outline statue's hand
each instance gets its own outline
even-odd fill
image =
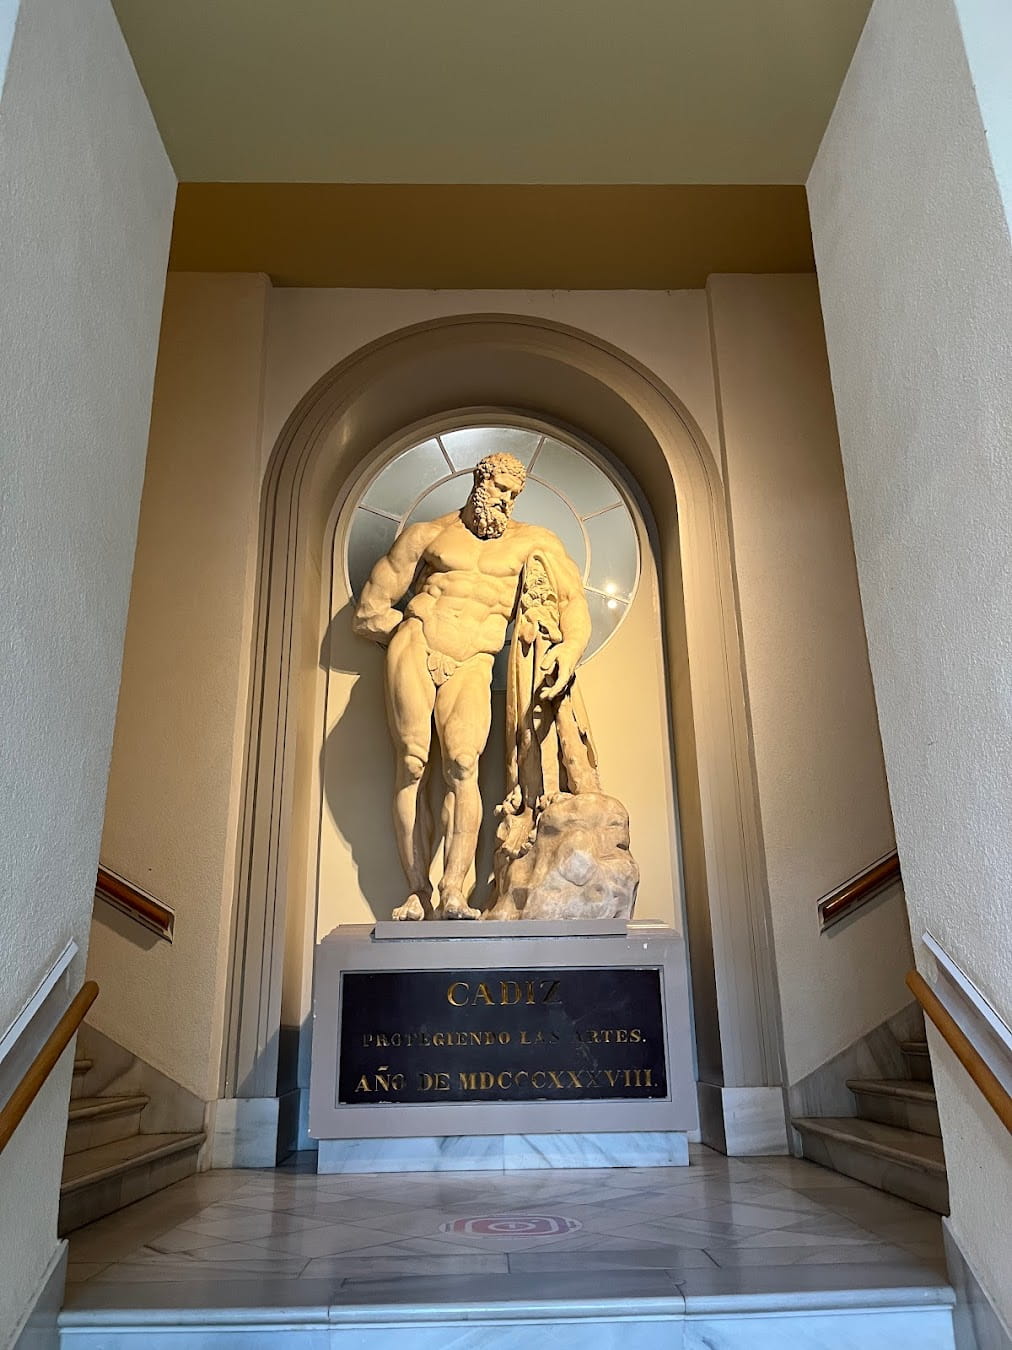
[[[403,613],[392,607],[379,613],[364,611],[361,607],[353,619],[353,630],[357,636],[364,637],[385,647],[403,619]]]
[[[576,658],[563,643],[549,651],[542,663],[542,696],[547,699],[554,699],[563,693],[575,674]]]

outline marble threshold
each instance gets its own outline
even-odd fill
[[[610,1350],[631,1337],[638,1350],[730,1350],[790,1346],[795,1350],[890,1350],[913,1344],[924,1350],[952,1350],[952,1291],[943,1272],[940,1223],[935,1215],[806,1162],[788,1158],[729,1159],[693,1145],[690,1167],[322,1176],[307,1168],[204,1173],[71,1235],[67,1302],[60,1319],[63,1350],[217,1350],[221,1347],[389,1350],[514,1350],[542,1332],[564,1350]]]

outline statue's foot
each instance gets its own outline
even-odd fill
[[[442,902],[440,916],[447,920],[478,920],[481,916],[481,911],[467,904],[463,897],[453,894],[441,897]]]
[[[409,896],[406,902],[393,910],[392,919],[398,921],[422,921],[425,917],[425,909],[419,897],[413,894]]]

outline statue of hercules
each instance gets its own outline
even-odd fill
[[[534,550],[550,557],[557,578],[561,641],[550,647],[541,667],[541,698],[547,702],[565,693],[589,639],[592,627],[580,576],[557,536],[547,529],[514,521],[511,514],[526,477],[524,464],[507,453],[493,453],[475,467],[473,488],[461,511],[407,527],[373,569],[353,619],[356,633],[388,646],[385,669],[388,716],[397,756],[394,820],[398,848],[408,883],[408,898],[392,912],[395,919],[422,920],[429,913],[449,919],[477,919],[481,912],[469,905],[463,891],[475,857],[481,812],[477,765],[490,731],[492,667],[495,655],[503,648],[526,562]],[[444,862],[439,905],[433,905],[429,869],[433,855],[433,823],[422,780],[430,758],[433,721],[438,735],[446,793],[443,815]],[[413,592],[404,616],[393,606],[413,585]]]

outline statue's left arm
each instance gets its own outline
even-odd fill
[[[551,648],[545,659],[543,697],[551,699],[562,694],[570,682],[591,636],[591,619],[580,574],[560,542],[552,536],[552,547],[546,550],[553,566],[557,587],[562,641]]]

